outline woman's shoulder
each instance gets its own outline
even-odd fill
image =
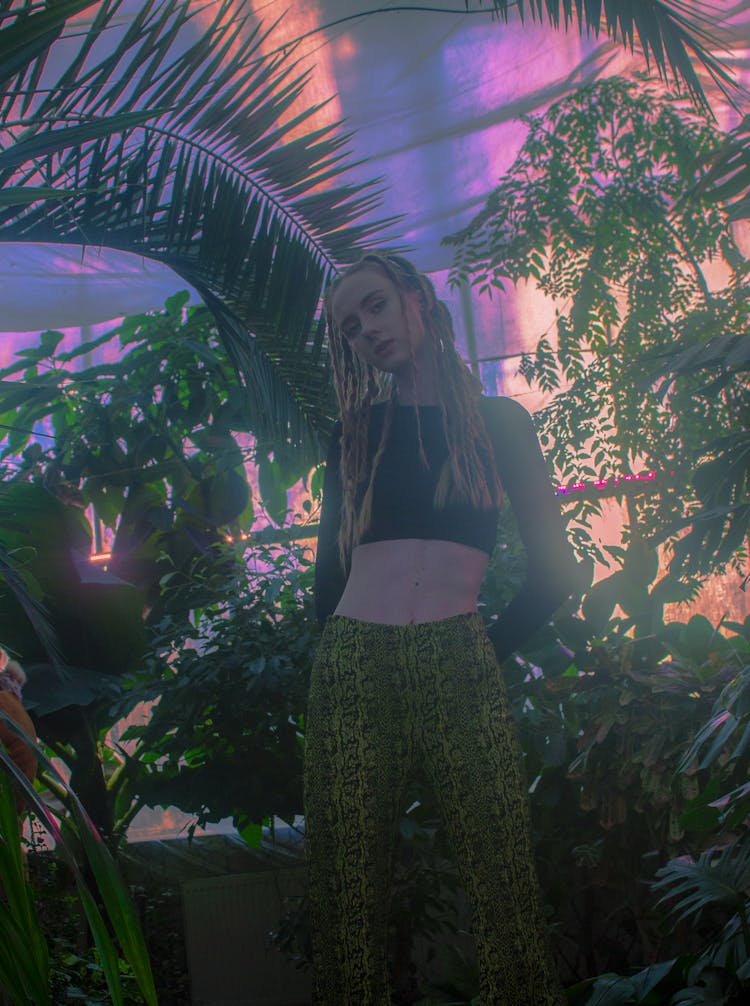
[[[501,425],[505,427],[512,426],[532,426],[531,414],[515,399],[504,396],[481,396],[479,402],[480,413],[487,424],[494,426]]]

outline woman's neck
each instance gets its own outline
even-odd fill
[[[398,405],[437,405],[440,400],[434,368],[429,368],[430,373],[421,368],[416,375],[403,376],[394,374],[395,395]]]

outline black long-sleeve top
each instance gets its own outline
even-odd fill
[[[494,453],[497,473],[514,512],[527,558],[527,578],[518,593],[487,629],[499,660],[504,660],[567,599],[576,584],[576,565],[550,483],[547,469],[529,413],[511,398],[481,398],[480,409]],[[372,522],[360,543],[389,539],[423,538],[454,541],[492,552],[497,532],[497,509],[479,510],[465,503],[436,509],[433,504],[434,488],[447,451],[439,406],[419,406],[422,441],[429,466],[426,470],[419,459],[414,406],[398,406],[374,484]],[[336,424],[327,459],[317,551],[315,587],[316,613],[321,627],[336,608],[345,586],[346,576],[340,565],[337,544],[341,508],[340,451],[341,425]],[[386,405],[372,408],[369,436],[370,459],[379,443]]]

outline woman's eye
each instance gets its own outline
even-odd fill
[[[384,307],[387,301],[383,300],[380,300],[374,302],[371,307],[373,313],[379,313]]]

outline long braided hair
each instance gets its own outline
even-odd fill
[[[338,545],[342,568],[347,566],[353,550],[371,523],[374,479],[386,447],[397,402],[395,384],[391,375],[370,366],[356,354],[336,326],[332,314],[333,295],[342,281],[357,271],[373,267],[389,278],[398,290],[408,332],[421,329],[431,344],[434,355],[442,423],[449,454],[439,474],[434,498],[435,508],[443,508],[452,503],[467,503],[481,510],[497,506],[502,498],[492,447],[478,407],[483,386],[458,355],[451,316],[445,304],[437,298],[432,282],[404,257],[390,253],[368,252],[332,279],[324,298],[334,382],[342,420],[341,453],[342,509]],[[387,404],[380,441],[372,461],[368,465],[368,432],[372,404],[386,400]],[[419,408],[414,404],[421,464],[428,467],[422,441]],[[420,311],[404,294],[415,290],[419,295]],[[356,505],[358,490],[366,482],[366,490],[358,511]],[[412,351],[412,376],[416,388],[416,362]]]

